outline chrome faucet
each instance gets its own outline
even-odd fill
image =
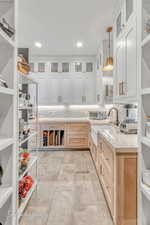
[[[116,112],[116,120],[115,125],[118,126],[119,126],[119,112],[117,108],[115,107],[113,107],[109,110],[108,115],[109,118],[110,114],[114,109]]]

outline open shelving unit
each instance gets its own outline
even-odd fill
[[[3,168],[2,185],[0,185],[0,223],[10,225],[16,225],[16,191],[17,193],[16,183],[17,175],[16,177],[17,165],[17,148],[18,150],[17,141],[17,127],[16,123],[17,119],[17,82],[16,63],[17,55],[16,39],[15,34],[11,39],[0,27],[0,74],[6,82],[9,88],[7,88],[0,86],[0,166]],[[3,0],[0,0],[0,23],[3,18],[14,28],[16,34],[16,0],[11,0],[7,1]]]
[[[42,146],[42,148],[58,147],[63,147],[65,142],[65,130],[63,129],[50,129],[48,130],[43,130]]]
[[[139,136],[140,134],[139,143],[140,147],[139,158],[139,177],[140,175],[139,184],[139,209],[138,214],[139,214],[138,218],[139,218],[138,224],[145,225],[146,225],[150,224],[150,188],[149,184],[145,183],[144,177],[145,173],[150,173],[150,139],[146,134],[146,124],[150,115],[150,59],[149,61],[150,55],[150,1],[148,0],[141,0],[137,2],[138,6],[138,11],[139,9],[138,16],[139,23],[138,29],[138,33],[139,47],[138,51],[139,59],[138,65],[140,90],[139,98],[140,106],[140,131]]]
[[[20,221],[20,220],[23,215],[27,205],[32,196],[33,193],[36,189],[38,181],[37,177],[38,159],[37,145],[38,141],[38,97],[37,99],[38,93],[38,86],[36,82],[27,75],[22,73],[19,70],[18,75],[18,84],[19,82],[18,88],[19,98],[18,103],[19,101],[18,108],[19,130],[19,165],[19,172],[17,182],[17,186],[19,186],[19,184],[26,176],[30,176],[32,177],[34,182],[32,186],[28,192],[25,198],[20,199],[19,196],[19,191],[18,194],[18,200],[17,221],[19,225]],[[23,170],[22,168],[22,156],[25,152],[29,154],[29,158],[26,166]]]

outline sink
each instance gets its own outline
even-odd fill
[[[98,146],[98,134],[100,130],[105,129],[110,129],[113,127],[110,125],[95,125],[91,126],[91,136],[93,141],[96,146]]]

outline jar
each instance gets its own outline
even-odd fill
[[[145,136],[148,138],[150,138],[150,117],[147,117],[147,121],[145,125]]]

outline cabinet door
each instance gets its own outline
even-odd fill
[[[41,105],[47,105],[48,104],[47,101],[47,95],[45,86],[47,82],[46,79],[42,78],[38,78],[37,80],[36,78],[36,82],[38,82],[38,104]]]
[[[61,103],[61,99],[59,99],[60,97],[59,98],[60,94],[60,89],[59,80],[57,79],[51,78],[53,79],[47,79],[46,87],[45,88],[47,92],[47,94],[46,98],[47,104],[53,104],[51,105]]]
[[[65,104],[72,104],[72,83],[70,78],[65,78],[61,80],[61,89],[62,103]]]
[[[134,20],[128,28],[125,35],[125,43],[126,49],[125,47],[126,52],[125,57],[126,55],[125,63],[126,81],[127,98],[128,97],[135,97],[136,99],[137,89],[137,53],[136,48],[137,50],[136,33],[136,21]]]
[[[131,18],[134,13],[136,5],[136,0],[126,0],[125,3],[125,17],[126,25],[130,20]]]
[[[88,77],[84,79],[84,92],[85,104],[95,104],[96,102],[96,89],[95,84],[94,77]]]
[[[115,56],[116,56],[115,59],[115,87],[116,85],[115,89],[117,90],[115,90],[116,94],[115,92],[116,97],[119,96],[124,96],[125,92],[124,88],[125,78],[124,63],[125,63],[124,54],[124,50],[125,50],[124,46],[125,44],[123,39],[120,39],[117,44],[117,46]]]
[[[123,28],[124,28],[124,5],[123,3],[122,7],[117,16],[116,20],[115,24],[116,23],[115,27],[116,35],[117,39],[119,37],[121,33]]]
[[[73,104],[81,104],[83,103],[84,89],[83,83],[83,79],[80,77],[78,78],[76,77],[72,79],[72,94]]]
[[[97,104],[102,103],[102,80],[100,76],[101,75],[97,75],[96,80],[96,102]]]

